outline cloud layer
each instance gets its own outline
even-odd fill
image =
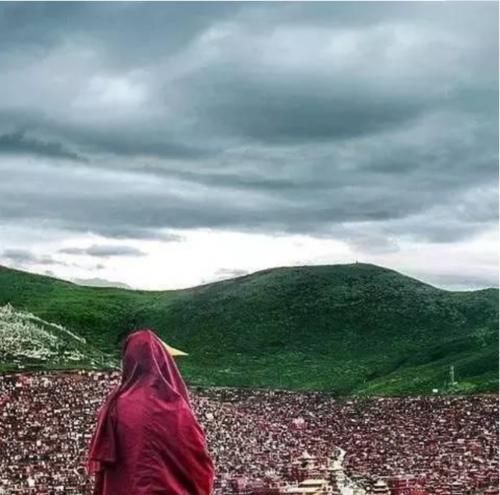
[[[0,9],[0,226],[42,226],[66,236],[92,234],[108,239],[135,239],[178,242],[176,230],[209,229],[275,235],[303,235],[340,240],[368,256],[400,249],[402,243],[458,243],[496,228],[498,217],[498,5],[494,3],[182,3],[6,3]],[[90,247],[66,248],[65,254],[110,257],[109,253],[90,253]],[[143,254],[141,248],[125,246],[122,256]],[[20,249],[14,241],[4,238],[4,249]]]

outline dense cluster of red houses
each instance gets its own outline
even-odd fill
[[[343,449],[342,471],[353,484],[347,485],[342,495],[380,494],[407,495],[431,494],[439,495],[498,494],[498,405],[498,397],[493,395],[461,397],[434,396],[430,397],[338,399],[325,394],[223,389],[195,389],[193,393],[193,402],[201,422],[206,430],[210,449],[217,467],[216,495],[274,495],[290,493],[334,494],[339,489],[328,485],[328,475],[325,471],[336,447]],[[117,374],[95,372],[0,375],[0,495],[86,495],[91,493],[91,483],[84,471],[85,454],[99,406],[108,392],[120,380]],[[314,462],[304,460],[304,451]]]

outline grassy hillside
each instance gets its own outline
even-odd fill
[[[453,363],[458,381],[457,391],[495,391],[498,385],[498,290],[492,289],[470,292],[451,292],[438,289],[390,270],[371,265],[356,264],[272,269],[234,279],[180,291],[152,292],[83,287],[46,277],[0,268],[0,305],[10,303],[20,309],[27,310],[48,321],[60,323],[73,330],[104,352],[116,352],[123,337],[132,329],[146,326],[156,328],[165,340],[191,354],[181,362],[183,371],[190,382],[204,385],[252,386],[331,390],[338,393],[428,393],[434,388],[442,389],[447,379],[449,366]]]
[[[11,369],[35,369],[48,367],[61,369],[82,368],[88,368],[99,369],[105,367],[116,367],[118,362],[87,343],[86,339],[60,325],[48,322],[28,312],[15,310],[11,305],[0,306],[0,371],[5,371]]]

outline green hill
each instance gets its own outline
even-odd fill
[[[72,368],[91,368],[96,369],[117,366],[117,360],[104,354],[87,343],[86,339],[58,324],[48,322],[28,312],[15,310],[11,305],[0,306],[0,370],[4,367],[8,369],[59,368],[63,369]]]
[[[449,366],[454,365],[458,385],[448,391],[496,391],[498,386],[498,289],[467,292],[452,292],[438,289],[388,269],[366,264],[349,265],[317,266],[272,269],[233,279],[185,290],[153,292],[108,288],[84,287],[51,278],[0,267],[0,305],[11,304],[18,309],[30,311],[42,319],[70,328],[105,353],[117,352],[123,337],[133,328],[154,327],[169,343],[190,353],[181,363],[184,374],[192,384],[207,385],[267,387],[328,390],[338,393],[374,393],[378,394],[429,393],[433,388],[444,389],[447,380]]]

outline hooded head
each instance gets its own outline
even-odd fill
[[[163,388],[171,390],[181,395],[186,400],[188,400],[187,390],[172,356],[175,355],[185,355],[187,354],[166,345],[151,329],[143,329],[130,334],[126,340],[123,349],[122,358],[123,364],[121,388],[122,392],[135,384],[139,384],[143,385],[147,382],[151,384],[154,382],[163,384]]]

